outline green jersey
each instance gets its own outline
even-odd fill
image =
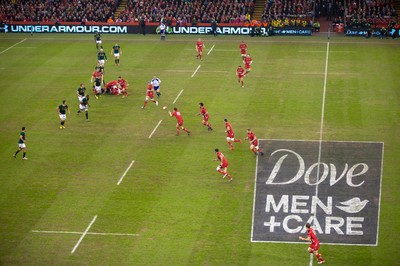
[[[85,97],[84,97],[81,102],[80,104],[84,106],[88,106],[88,102],[89,100]]]
[[[100,51],[99,53],[98,51],[98,60],[106,60],[107,58],[106,53],[104,51]]]
[[[114,54],[119,54],[120,52],[120,46],[119,45],[115,45],[113,46]]]
[[[25,142],[25,133],[23,130],[20,134],[20,137],[18,143],[22,144],[23,143]]]
[[[94,37],[96,41],[100,41],[101,39],[101,34],[97,32],[94,36]]]
[[[95,78],[95,86],[101,86],[102,80],[101,78]]]
[[[86,88],[84,87],[79,87],[77,90],[79,95],[84,96],[85,96],[86,92]]]
[[[59,112],[61,114],[65,115],[66,114],[66,110],[68,110],[68,105],[64,105],[62,104],[58,106]]]

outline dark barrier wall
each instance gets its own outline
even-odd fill
[[[360,36],[364,37],[367,36],[368,28],[356,28],[346,27],[345,30],[345,35],[348,36]],[[400,36],[400,29],[393,28],[387,30],[387,34],[392,37],[394,33],[396,36]],[[381,32],[380,29],[375,29],[374,27],[371,31],[373,36],[377,37],[381,36]]]
[[[81,25],[80,23],[44,24],[14,23],[16,24],[2,24],[0,28],[0,32],[13,33],[93,33],[97,32],[115,34],[135,34],[142,33],[141,28],[137,23],[105,24],[98,23],[87,25]],[[211,34],[212,28],[207,24],[200,24],[196,26],[183,26],[177,27],[175,26],[168,29],[168,34]],[[254,30],[253,28],[234,24],[221,24],[217,29],[217,33],[221,35],[251,35]],[[312,29],[310,28],[298,27],[286,27],[284,28],[273,28],[273,34],[278,35],[312,35]],[[155,34],[158,24],[156,23],[152,23],[146,26],[146,33]],[[264,27],[257,28],[258,35],[263,36],[271,35],[269,29]]]

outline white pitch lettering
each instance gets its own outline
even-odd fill
[[[309,213],[308,209],[299,209],[299,207],[305,207],[307,206],[307,202],[298,202],[301,200],[308,200],[309,198],[309,196],[292,195],[292,200],[291,213]]]
[[[273,195],[267,195],[266,200],[266,205],[265,210],[268,214],[269,213],[271,209],[270,206],[272,206],[272,208],[275,213],[279,212],[283,205],[283,213],[288,213],[289,205],[289,196],[287,195],[282,195],[282,196],[277,206]]]
[[[313,185],[317,185],[321,183],[325,180],[328,175],[329,170],[327,164],[320,162],[321,163],[316,163],[312,164],[306,172],[305,175],[305,183],[309,185]],[[318,170],[320,164],[322,164],[322,165],[324,169],[322,175],[323,176],[319,179],[318,175],[317,177],[316,175],[316,182],[313,184],[310,181],[310,175],[314,168],[317,167]],[[316,171],[319,172],[321,171]],[[318,172],[317,174],[319,174]]]
[[[325,204],[316,196],[313,196],[312,198],[311,209],[311,213],[315,214],[316,212],[316,206],[318,205],[325,213],[329,215],[332,214],[332,197],[327,197],[327,205],[323,205]]]
[[[363,235],[363,231],[353,230],[360,227],[362,230],[362,222],[364,222],[364,217],[347,217],[346,231],[346,235]],[[361,222],[359,223],[354,223],[356,222]]]
[[[346,173],[348,168],[348,164],[346,163],[342,173],[339,177],[339,178],[336,179],[336,175],[337,171],[336,170],[336,166],[334,164],[330,163],[330,172],[331,170],[330,179],[330,186],[332,186],[343,178]]]
[[[284,184],[288,184],[296,182],[304,173],[305,169],[305,166],[303,158],[298,154],[295,152],[291,150],[285,149],[280,149],[275,151],[271,154],[271,158],[275,153],[279,152],[284,151],[291,153],[292,153],[297,157],[299,164],[299,169],[297,173],[291,180],[284,182],[278,183],[274,183],[274,180],[276,176],[279,171],[282,164],[288,155],[288,154],[283,155],[276,163],[271,173],[266,182],[266,184],[280,184],[280,185]]]
[[[289,215],[285,217],[282,223],[283,229],[288,233],[296,233],[300,232],[303,226],[298,226],[294,228],[289,228],[288,225],[289,220],[293,220],[293,219],[300,223],[302,220],[300,216],[296,215]]]
[[[364,163],[358,163],[351,167],[347,173],[346,180],[347,178],[347,183],[348,185],[353,187],[357,187],[361,186],[364,182],[363,180],[360,184],[355,184],[352,182],[352,178],[358,176],[362,175],[368,171],[368,165]],[[362,168],[360,172],[354,174],[354,172],[358,166],[362,166]]]
[[[315,231],[318,231],[318,234],[323,234],[323,231],[320,224],[316,218],[315,216],[311,216],[306,223],[310,223]],[[306,229],[304,226],[302,232],[303,233],[307,232],[306,231]]]
[[[275,216],[271,216],[270,219],[270,221],[268,222],[264,222],[264,226],[269,227],[269,232],[274,232],[274,230],[275,226],[279,226],[282,224],[279,222],[275,222]]]
[[[325,234],[331,234],[331,229],[334,229],[338,235],[342,235],[344,234],[340,227],[342,227],[344,223],[344,219],[341,217],[326,217],[325,226]],[[335,220],[338,223],[334,223]]]

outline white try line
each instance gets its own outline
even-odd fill
[[[202,66],[200,65],[199,65],[194,72],[191,77],[193,78],[194,76],[200,68]]]
[[[30,232],[34,233],[53,234],[78,234],[80,235],[84,233],[84,232],[66,231],[60,231],[42,230],[33,230]],[[92,235],[111,236],[141,236],[138,234],[120,233],[114,233],[96,232],[87,232],[86,235]]]
[[[73,254],[79,246],[81,242],[88,232],[90,228],[93,224],[97,218],[97,216],[96,214],[86,229],[83,233],[82,235],[74,247],[71,252],[71,254]]]
[[[132,161],[121,177],[117,183],[117,185],[121,185],[119,184],[121,183],[125,176],[132,166],[134,164],[135,160],[132,160]]]
[[[11,49],[21,43],[27,40],[25,39],[27,38],[24,39],[21,41],[15,44],[4,50],[0,52],[0,54],[2,54],[7,51]]]
[[[173,102],[174,105],[184,90],[182,89]]]
[[[213,45],[207,54],[208,55],[209,55],[215,46],[216,45]]]
[[[162,120],[160,120],[149,136],[148,138],[150,139],[157,129],[160,124],[161,124]]]

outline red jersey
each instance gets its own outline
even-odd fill
[[[179,110],[175,111],[174,110],[171,114],[171,116],[175,116],[179,124],[182,124],[183,123],[183,119]]]
[[[224,122],[225,124],[226,131],[228,135],[232,135],[234,134],[231,124],[228,122]]]
[[[250,68],[250,66],[252,63],[252,58],[250,57],[246,57],[245,59],[244,57],[243,63],[244,63],[246,68]]]
[[[151,84],[152,83],[148,83],[146,94],[150,99],[153,99],[154,98],[154,94],[153,87]]]
[[[319,241],[313,229],[312,228],[308,228],[310,229],[307,229],[307,234],[310,238],[311,240],[311,244],[319,244]]]
[[[245,55],[247,51],[247,45],[245,43],[241,43],[240,46],[240,50],[242,55]]]
[[[102,73],[101,72],[96,70],[96,71],[93,72],[92,77],[97,78],[101,78],[102,77]]]
[[[118,79],[118,82],[121,87],[122,88],[126,88],[127,86],[127,81],[126,80],[121,78],[122,79]]]
[[[248,131],[248,135],[247,137],[251,144],[255,145],[253,146],[258,146],[258,140],[254,133],[251,130],[249,133]]]
[[[238,67],[236,71],[237,75],[239,78],[243,78],[245,74],[245,70],[241,67]]]
[[[202,51],[204,44],[202,41],[197,41],[196,46],[196,47],[198,51]]]
[[[219,152],[219,151],[215,154],[217,155],[217,159],[221,162],[221,166],[226,167],[228,166],[228,162],[222,153],[223,152]]]

